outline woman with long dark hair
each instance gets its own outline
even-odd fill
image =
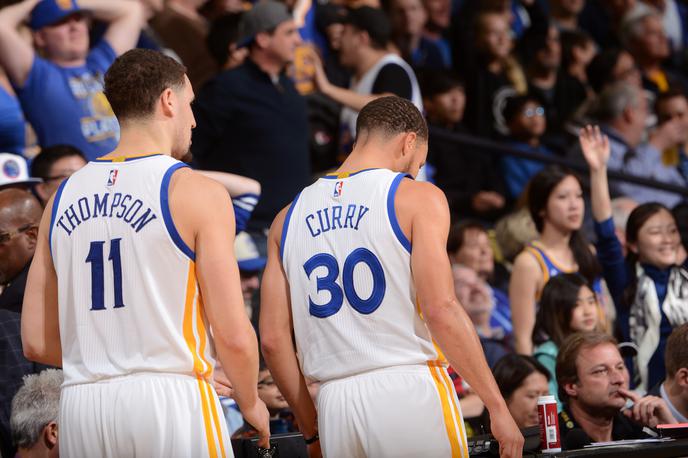
[[[630,214],[626,228],[626,240],[628,255],[624,258],[621,244],[615,235],[607,177],[607,163],[610,153],[609,143],[606,135],[601,134],[598,127],[588,126],[580,132],[579,138],[583,153],[590,169],[592,209],[598,241],[597,245],[598,255],[617,313],[617,322],[623,339],[633,341],[638,348],[638,353],[634,360],[633,381],[636,386],[646,390],[651,388],[665,377],[664,354],[666,342],[673,328],[688,321],[688,264],[680,247],[680,238],[676,222],[671,212],[663,205],[656,203],[647,203],[639,206]]]
[[[558,386],[556,378],[556,362],[559,348],[567,337],[576,332],[602,331],[604,327],[601,319],[602,315],[598,299],[590,284],[579,274],[565,273],[552,278],[548,282],[544,287],[540,301],[533,333],[533,342],[535,346],[534,358],[549,370],[551,377],[549,381],[550,392],[556,397],[560,407],[558,396]]]
[[[585,208],[581,184],[572,171],[558,166],[549,166],[534,176],[528,188],[528,205],[531,216],[539,233],[539,237],[528,245],[516,258],[509,286],[509,295],[511,307],[516,351],[523,354],[531,354],[533,347],[531,336],[535,322],[536,306],[544,286],[550,278],[563,273],[578,273],[594,286],[595,293],[601,293],[599,278],[601,269],[586,239],[580,230],[582,225]]]

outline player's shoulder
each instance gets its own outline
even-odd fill
[[[444,192],[432,183],[413,180],[409,178],[405,178],[400,181],[396,198],[396,204],[401,205],[407,208],[420,209],[426,209],[430,210],[447,207],[447,200]]]
[[[211,178],[205,176],[187,167],[183,167],[176,170],[173,174],[170,181],[170,195],[172,199],[177,201],[186,207],[188,206],[187,210],[209,208],[228,205],[231,200],[224,186]]]
[[[214,194],[228,195],[224,186],[217,181],[200,173],[199,173],[188,167],[181,167],[176,170],[172,176],[172,183],[181,188],[186,192],[192,193],[213,195]]]

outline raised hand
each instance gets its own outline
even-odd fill
[[[579,132],[579,140],[584,157],[591,171],[598,171],[605,168],[610,155],[610,149],[608,137],[600,132],[599,126],[594,126],[588,125]]]

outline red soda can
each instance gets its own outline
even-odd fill
[[[540,429],[541,447],[543,453],[554,453],[561,452],[561,441],[558,423],[557,402],[553,395],[539,396],[537,406]]]

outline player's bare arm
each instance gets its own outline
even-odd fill
[[[225,189],[218,183],[188,169],[183,169],[174,173],[170,185],[170,203],[172,215],[183,239],[196,252],[196,272],[206,313],[211,326],[218,357],[234,389],[234,397],[247,421],[260,432],[260,446],[267,447],[269,443],[269,416],[265,406],[257,396],[258,347],[255,333],[246,314],[241,293],[239,272],[233,248],[235,225],[231,201]]]
[[[49,236],[53,199],[51,198],[41,218],[36,249],[29,271],[26,285],[21,318],[21,329],[23,350],[26,358],[33,361],[58,367],[62,367],[62,357],[58,316],[57,278],[50,251]]]
[[[474,326],[455,296],[453,279],[446,248],[449,226],[449,212],[446,196],[436,187],[428,183],[403,180],[396,195],[395,204],[400,224],[412,244],[411,265],[420,306],[429,329],[433,337],[443,351],[452,367],[472,386],[483,401],[491,414],[492,432],[500,444],[500,455],[504,457],[521,456],[524,439],[511,416],[487,364]]]
[[[311,398],[297,359],[292,333],[292,321],[288,283],[281,263],[279,246],[282,230],[287,209],[285,208],[276,217],[271,227],[268,239],[268,260],[263,276],[261,290],[260,325],[261,345],[263,355],[280,390],[294,412],[300,429],[306,438],[314,437],[317,432],[316,410]]]

